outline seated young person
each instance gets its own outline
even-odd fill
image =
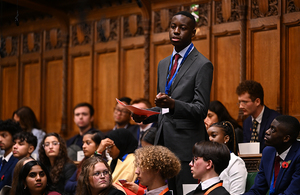
[[[209,140],[215,142],[226,145],[231,152],[230,157],[229,165],[220,175],[220,179],[223,180],[223,187],[232,195],[239,195],[244,193],[246,185],[247,174],[247,170],[244,161],[238,156],[237,151],[237,145],[235,133],[233,125],[228,121],[223,121],[214,124],[209,127],[207,131],[209,136]]]
[[[53,187],[57,190],[56,191],[64,195],[65,195],[69,194],[63,190],[67,182],[76,170],[76,166],[69,158],[67,154],[67,149],[66,144],[62,137],[59,134],[55,133],[48,133],[44,138],[41,143],[42,144],[39,150],[39,156],[41,163],[43,163],[49,171],[51,179],[53,183]]]
[[[13,140],[13,136],[17,133],[22,131],[22,130],[19,124],[15,122],[10,119],[3,121],[0,120],[0,148],[5,151],[4,152],[4,156],[0,158],[0,190],[6,185],[11,186],[12,181],[12,177],[13,171],[15,166],[18,161],[18,159],[14,157],[12,152]]]
[[[14,141],[13,150],[13,156],[20,160],[21,159],[25,157],[30,157],[37,145],[37,137],[35,136],[30,132],[27,132],[23,131],[19,133],[18,133],[13,136],[13,143]]]
[[[220,173],[228,166],[230,158],[230,151],[226,145],[217,143],[218,142],[202,141],[204,142],[199,142],[194,145],[193,149],[193,153],[194,157],[190,163],[191,171],[193,178],[200,180],[200,183],[196,189],[187,195],[198,195],[202,194],[211,195],[230,195],[222,185],[222,182],[219,177]]]
[[[120,179],[124,179],[128,181],[134,182],[136,178],[135,172],[134,159],[134,152],[138,145],[138,142],[134,136],[126,129],[118,129],[111,131],[107,134],[106,139],[102,140],[97,150],[97,153],[102,154],[105,149],[112,158],[108,163],[110,166],[112,173],[113,183],[117,183]]]
[[[248,195],[265,194],[270,190],[270,195],[285,195],[300,194],[300,142],[296,140],[299,134],[300,126],[299,121],[295,117],[287,115],[282,115],[276,117],[272,122],[270,128],[266,131],[264,140],[266,146],[263,151],[258,174],[255,179],[255,183],[247,193],[244,194]]]
[[[122,185],[129,190],[134,193],[131,193],[126,190],[127,194],[138,194],[136,195],[151,194],[170,195],[172,194],[169,190],[166,180],[174,177],[180,172],[181,166],[180,160],[176,156],[176,155],[167,148],[163,146],[147,146],[136,150],[135,153],[136,174],[140,184],[148,187],[146,190],[140,187],[136,184],[132,182],[127,182]]]

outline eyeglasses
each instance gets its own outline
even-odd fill
[[[113,145],[107,146],[106,149],[107,151],[111,151],[112,147],[116,145],[114,143]]]
[[[45,142],[43,145],[43,147],[49,147],[51,143],[53,145],[51,146],[56,146],[60,144],[60,142],[56,141],[52,141],[54,142]]]
[[[127,114],[128,114],[131,112],[126,109],[114,108],[114,112],[116,113],[119,112],[124,115]]]
[[[240,101],[236,104],[239,106],[240,104],[245,105],[250,102],[253,102],[251,101]]]
[[[93,177],[95,178],[104,177],[110,174],[111,173],[107,170],[105,170],[102,172],[98,171],[92,174]]]
[[[195,163],[195,161],[197,161],[199,157],[193,157],[192,161],[191,159],[191,164],[194,165]]]

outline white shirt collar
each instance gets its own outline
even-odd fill
[[[184,56],[189,47],[192,43],[189,44],[189,45],[179,52],[176,52],[175,48],[174,46],[172,55],[173,57],[176,53],[180,54],[181,58],[181,60]],[[194,47],[189,51],[191,52],[192,51]]]
[[[258,116],[259,117],[255,118],[256,121],[260,124],[261,124],[264,111],[265,107],[264,105],[263,108],[261,112]],[[252,117],[252,121],[255,119],[253,118],[255,117],[251,116]]]
[[[289,148],[279,155],[279,156],[282,160],[280,161],[283,161],[286,157],[288,153],[292,146],[289,147]],[[276,156],[278,156],[278,152],[276,152]]]
[[[212,185],[217,183],[221,181],[219,177],[215,177],[211,178],[207,180],[206,179],[203,183],[202,181],[201,184],[202,190],[205,190],[212,186]]]
[[[147,188],[146,195],[157,195],[161,193],[162,191],[168,187],[167,183],[166,185],[163,186],[149,191],[148,190]]]
[[[2,158],[6,160],[6,162],[8,162],[10,158],[13,154],[13,152],[11,152],[5,157]]]

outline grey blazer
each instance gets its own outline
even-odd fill
[[[195,143],[208,138],[204,122],[207,112],[210,99],[210,93],[213,75],[213,66],[211,62],[194,48],[182,64],[176,76],[170,89],[170,95],[175,101],[175,108],[165,115],[159,114],[157,119],[158,123],[158,131],[156,135],[155,144],[161,145],[162,144],[167,147],[179,157],[181,161],[190,161],[192,158],[192,149]],[[160,61],[158,67],[158,76],[157,93],[161,92],[165,92],[165,88],[169,65],[171,56],[168,57]],[[155,107],[150,110],[161,111],[160,107]],[[150,117],[148,122],[155,120],[154,117]]]

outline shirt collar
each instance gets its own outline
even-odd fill
[[[192,43],[189,44],[189,45],[179,52],[176,52],[175,47],[174,47],[172,55],[173,57],[176,53],[180,54],[181,58],[183,58],[185,54],[189,47]],[[189,51],[191,52],[192,51],[194,47]]]
[[[289,148],[279,155],[279,156],[283,161],[285,159],[288,153],[291,148],[291,145]],[[278,152],[276,152],[276,156],[278,156]]]
[[[205,190],[212,186],[212,185],[220,182],[220,178],[218,177],[215,177],[211,178],[207,180],[206,179],[203,183],[202,181],[201,184],[202,190]]]
[[[8,162],[10,158],[13,154],[13,152],[11,152],[5,157],[2,158],[6,160],[6,162]]]
[[[264,113],[265,106],[263,106],[263,108],[261,112],[258,116],[259,117],[255,118],[256,122],[257,121],[260,125],[262,121],[263,112]],[[252,119],[253,122],[254,119],[251,115]]]
[[[157,195],[161,193],[162,191],[168,187],[167,183],[166,185],[163,186],[149,191],[148,190],[147,188],[146,195]]]

